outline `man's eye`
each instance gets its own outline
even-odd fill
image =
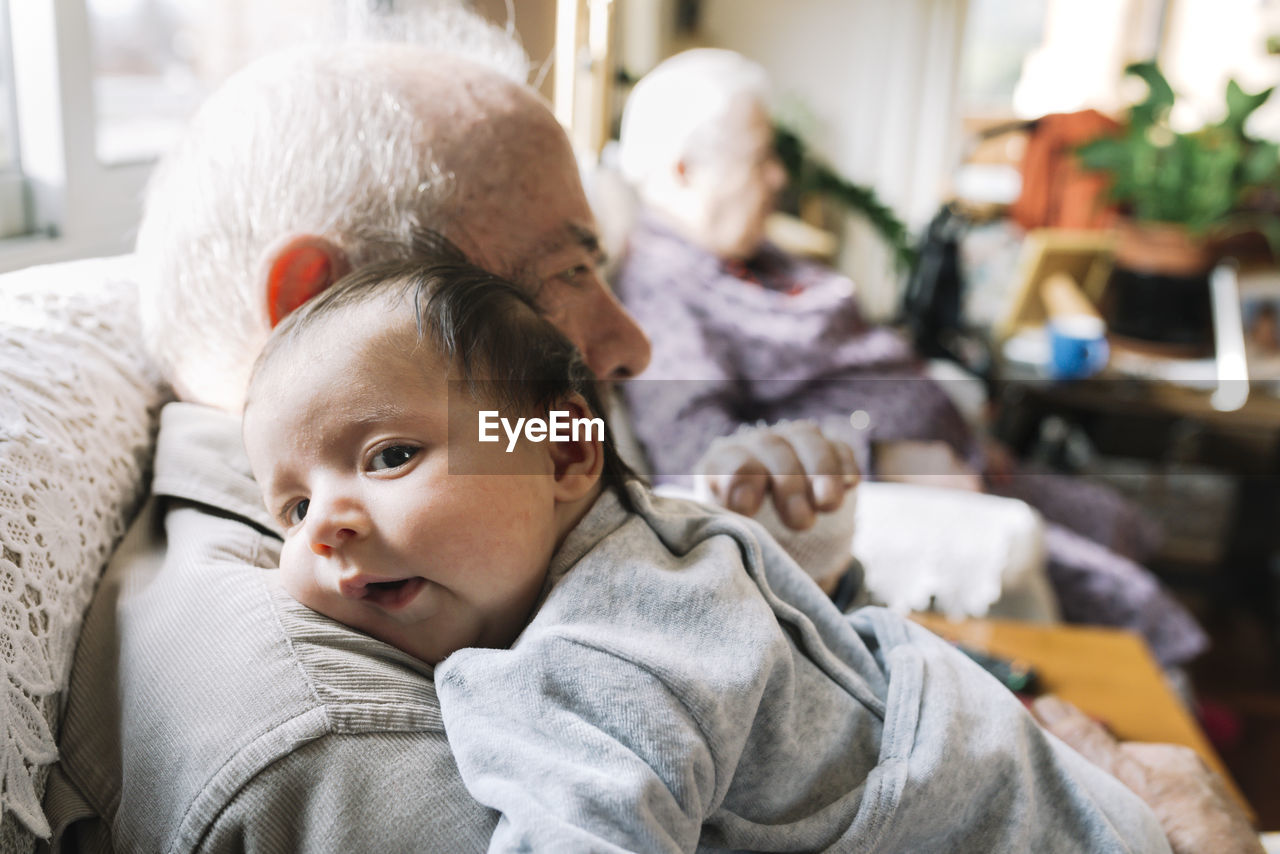
[[[566,270],[560,274],[560,278],[568,282],[571,282],[583,276],[589,275],[594,272],[594,266],[586,263],[576,265]]]
[[[371,471],[382,471],[397,468],[404,465],[415,456],[419,449],[411,446],[391,446],[380,451],[372,458],[370,466]]]
[[[305,519],[309,505],[309,499],[300,499],[285,508],[283,515],[286,522],[290,526],[298,524]]]

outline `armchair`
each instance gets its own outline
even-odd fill
[[[0,409],[0,666],[3,691],[0,709],[0,852],[25,852],[50,831],[40,804],[49,767],[57,756],[55,739],[81,621],[100,573],[145,493],[157,412],[165,394],[141,347],[130,256],[35,267],[0,277],[0,378],[5,404]]]

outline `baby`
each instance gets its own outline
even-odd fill
[[[928,839],[935,850],[1131,850],[1123,840],[1163,839],[1150,814],[1121,785],[1040,732],[1013,697],[945,643],[877,608],[846,617],[756,524],[696,504],[655,498],[625,469],[605,430],[590,429],[602,411],[581,358],[522,290],[462,262],[378,266],[347,278],[282,322],[254,368],[244,416],[244,442],[268,508],[285,532],[278,582],[304,605],[430,663],[458,770],[474,797],[501,813],[491,851],[897,850]]]
[[[593,384],[575,349],[529,308],[520,291],[469,266],[377,266],[336,286],[279,325],[256,365],[244,413],[244,439],[268,509],[286,530],[279,583],[302,604],[434,664],[462,647],[508,647],[526,623],[544,584],[551,555],[600,493],[602,479],[619,485],[626,470],[608,442],[514,442],[477,442],[481,410],[599,412]]]

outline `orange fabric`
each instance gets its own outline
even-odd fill
[[[1106,198],[1107,178],[1099,173],[1086,172],[1080,166],[1074,152],[1077,147],[1104,134],[1117,132],[1120,125],[1094,109],[1066,114],[1051,114],[1039,119],[1029,139],[1021,170],[1023,183],[1020,196],[1010,210],[1010,217],[1026,229],[1049,227],[1087,229],[1105,228],[1115,220],[1116,211]]]

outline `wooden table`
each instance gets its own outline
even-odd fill
[[[1186,388],[1165,381],[1139,379],[1111,374],[1074,382],[1054,382],[1007,368],[1001,376],[997,396],[1001,410],[996,429],[1000,439],[1024,454],[1038,435],[1042,420],[1053,414],[1083,427],[1101,454],[1162,461],[1172,454],[1185,462],[1194,462],[1249,477],[1280,475],[1280,399],[1260,386],[1254,389],[1241,409],[1221,413],[1211,405],[1211,391]]]
[[[1105,724],[1119,739],[1178,744],[1191,747],[1220,775],[1253,820],[1254,813],[1196,722],[1172,691],[1142,639],[1128,632],[1094,627],[1031,624],[1012,621],[976,619],[954,622],[935,614],[913,614],[913,619],[946,639],[995,656],[1024,661],[1038,670],[1042,691],[1059,696]]]

